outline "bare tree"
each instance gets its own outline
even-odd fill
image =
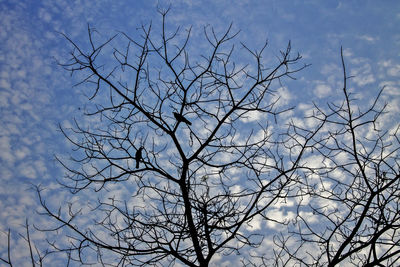
[[[35,245],[30,236],[30,230],[28,220],[27,218],[24,226],[25,228],[25,235],[21,234],[19,234],[20,238],[22,238],[26,244],[26,249],[28,250],[30,259],[29,260],[33,267],[34,266],[43,266],[44,261],[45,257],[55,252],[48,249],[41,251],[41,249]],[[9,266],[14,266],[13,264],[12,255],[12,251],[11,251],[13,247],[11,243],[11,229],[9,229],[7,233],[5,233],[7,237],[7,253],[6,257],[0,257],[0,262],[1,262],[8,265]]]
[[[246,230],[257,215],[269,220],[277,220],[267,216],[267,210],[277,199],[286,198],[298,178],[295,172],[302,153],[288,161],[283,153],[285,149],[268,127],[267,118],[276,116],[288,109],[279,108],[275,89],[279,88],[281,80],[303,69],[305,65],[295,67],[301,55],[291,56],[291,43],[280,53],[276,66],[265,66],[263,56],[267,43],[258,51],[253,51],[242,43],[241,49],[253,58],[252,68],[235,64],[232,59],[235,55],[234,45],[230,44],[239,32],[233,32],[232,26],[219,36],[212,28],[204,27],[204,35],[211,49],[195,61],[189,56],[190,28],[182,38],[180,29],[169,33],[166,26],[167,11],[162,11],[162,26],[161,37],[152,34],[152,25],[142,26],[140,38],[132,38],[124,32],[103,41],[95,29],[88,27],[89,47],[85,50],[64,34],[73,48],[70,61],[61,64],[67,71],[85,73],[82,84],[93,85],[93,91],[89,98],[94,104],[86,109],[87,116],[101,117],[102,123],[83,125],[76,121],[74,129],[60,129],[80,153],[69,162],[60,161],[69,173],[64,183],[74,194],[92,188],[100,193],[116,183],[125,183],[131,192],[127,199],[117,195],[107,199],[101,199],[95,209],[99,219],[90,227],[74,223],[82,214],[71,205],[64,211],[53,212],[38,191],[45,213],[60,222],[55,229],[68,228],[73,230],[72,245],[68,250],[71,259],[85,263],[81,256],[85,249],[93,249],[97,254],[99,262],[106,264],[106,256],[113,252],[115,265],[161,265],[177,261],[190,266],[207,266],[216,254],[237,252],[244,246],[257,247],[263,238]],[[250,113],[262,116],[263,123],[246,124]],[[112,53],[115,66],[106,59],[107,52]]]
[[[85,110],[88,120],[76,121],[73,128],[59,128],[76,149],[74,157],[67,161],[58,159],[68,172],[62,184],[77,196],[93,189],[98,196],[98,204],[89,211],[72,202],[54,212],[46,202],[41,188],[37,188],[43,215],[51,217],[56,224],[54,228],[39,229],[47,231],[68,231],[68,243],[49,241],[50,250],[33,254],[27,223],[27,238],[33,265],[41,263],[46,256],[57,251],[67,253],[68,261],[81,264],[161,266],[179,263],[189,266],[208,266],[215,256],[246,252],[253,258],[242,259],[243,265],[304,266],[366,265],[395,266],[399,261],[399,206],[400,184],[398,151],[400,146],[399,127],[388,130],[380,124],[387,107],[380,102],[381,91],[368,108],[358,108],[356,100],[347,87],[348,78],[342,53],[343,81],[343,101],[328,104],[327,108],[315,105],[314,111],[306,119],[314,122],[305,126],[293,122],[286,125],[274,124],[281,113],[290,110],[279,103],[279,92],[285,79],[294,79],[293,75],[307,65],[299,65],[300,55],[292,55],[290,43],[279,55],[276,62],[265,60],[267,42],[258,52],[241,43],[239,58],[233,43],[238,34],[230,27],[220,35],[212,28],[204,27],[204,35],[209,48],[202,48],[203,53],[192,58],[191,29],[169,31],[166,23],[167,11],[160,11],[162,18],[160,35],[153,34],[153,25],[142,26],[135,38],[123,32],[105,40],[94,28],[88,27],[88,44],[80,44],[64,35],[72,47],[70,60],[60,64],[67,70],[83,77],[79,84],[90,90],[89,100]],[[274,237],[274,246],[260,248],[266,233],[251,230],[259,218],[283,225],[283,230]],[[269,212],[277,203],[289,200],[294,202],[292,220],[275,218]],[[10,248],[8,257],[0,259],[11,266]],[[246,65],[237,63],[249,58],[253,61]],[[117,185],[123,185],[123,190],[114,191]]]
[[[400,129],[396,121],[384,121],[382,117],[386,112],[387,104],[382,105],[380,99],[383,89],[368,107],[360,108],[354,95],[349,91],[347,83],[351,77],[347,77],[345,64],[342,52],[343,84],[343,98],[341,102],[330,103],[326,109],[316,106],[310,118],[318,122],[321,127],[318,135],[292,123],[289,138],[294,143],[313,135],[301,166],[304,179],[300,189],[307,197],[300,199],[294,228],[289,235],[276,237],[275,242],[280,249],[276,250],[275,262],[279,265],[299,263],[305,266],[335,266],[339,264],[347,266],[398,266],[400,259],[400,178],[399,167]],[[291,245],[293,240],[297,240],[296,246]],[[382,122],[390,125],[383,126]]]

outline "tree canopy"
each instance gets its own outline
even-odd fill
[[[34,251],[29,238],[28,221],[26,239],[31,249],[32,262],[40,262],[51,253],[66,253],[69,262],[84,264],[158,266],[181,264],[189,266],[209,266],[215,257],[228,257],[234,253],[243,255],[242,265],[268,265],[334,266],[340,264],[359,266],[393,266],[399,263],[399,198],[400,192],[399,155],[399,126],[386,130],[381,120],[387,106],[380,98],[382,88],[369,106],[358,106],[356,94],[349,89],[351,78],[347,73],[344,54],[341,50],[343,84],[341,100],[323,106],[314,104],[304,121],[289,120],[282,124],[282,116],[289,116],[294,108],[283,104],[279,97],[286,81],[295,79],[297,73],[307,67],[299,53],[292,53],[291,42],[274,58],[265,58],[268,42],[257,51],[242,43],[235,43],[238,33],[230,26],[223,32],[204,26],[204,36],[208,46],[199,53],[191,42],[192,29],[167,29],[166,24],[168,10],[159,10],[162,17],[161,32],[153,31],[153,24],[142,25],[139,34],[120,33],[106,38],[89,25],[87,43],[82,43],[62,33],[71,47],[70,59],[59,63],[66,70],[82,78],[79,84],[88,96],[88,103],[84,110],[87,120],[75,121],[73,128],[59,128],[75,150],[68,161],[57,157],[68,173],[60,182],[77,196],[87,189],[99,195],[97,205],[85,210],[79,200],[54,210],[47,203],[41,187],[37,187],[42,213],[55,223],[53,228],[34,227],[41,231],[68,230],[68,242],[51,242],[47,252]],[[120,184],[131,193],[124,195],[108,194],[115,184]],[[258,227],[259,220],[279,225],[279,231]],[[12,259],[9,255],[0,259],[11,266]],[[277,205],[286,216],[276,216]]]

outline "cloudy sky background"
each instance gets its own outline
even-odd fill
[[[19,0],[0,0],[0,203],[0,252],[3,257],[6,250],[6,232],[10,227],[14,232],[13,241],[17,249],[14,254],[16,260],[28,262],[22,241],[16,233],[24,231],[22,227],[27,217],[31,223],[46,224],[46,219],[35,214],[38,200],[31,184],[40,185],[47,189],[45,194],[48,202],[56,205],[72,198],[68,193],[57,189],[57,179],[62,178],[63,171],[53,158],[55,154],[65,156],[71,149],[57,128],[58,124],[67,125],[82,113],[79,109],[87,100],[80,87],[72,87],[79,80],[57,66],[55,59],[65,59],[69,50],[66,41],[56,32],[63,32],[75,40],[87,40],[87,24],[94,26],[103,36],[111,36],[118,31],[135,32],[137,27],[150,22],[159,26],[160,18],[157,12],[157,4],[167,8],[170,2],[158,1],[72,1],[50,0],[37,1]],[[382,99],[389,102],[390,120],[399,122],[400,89],[400,1],[394,1],[228,1],[200,1],[181,0],[173,2],[169,18],[171,25],[193,26],[193,42],[202,37],[203,27],[208,24],[221,31],[232,22],[234,29],[242,31],[235,42],[243,42],[253,49],[261,48],[265,40],[269,40],[268,52],[272,58],[291,41],[293,51],[303,55],[303,63],[312,65],[296,75],[297,81],[288,83],[281,98],[297,108],[291,115],[301,119],[313,101],[323,104],[334,99],[341,93],[342,75],[339,47],[343,46],[348,73],[355,76],[350,83],[351,90],[356,93],[361,105],[369,103],[382,87],[386,86]],[[35,232],[32,239],[43,240],[46,234]]]

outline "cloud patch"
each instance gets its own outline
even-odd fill
[[[313,93],[319,98],[324,98],[330,96],[332,92],[332,88],[328,84],[321,82],[319,84],[318,82],[313,91]]]

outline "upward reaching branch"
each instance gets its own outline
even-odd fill
[[[62,133],[75,148],[70,160],[57,159],[66,170],[66,177],[60,182],[76,196],[57,209],[50,203],[40,187],[36,188],[41,206],[40,213],[52,219],[45,227],[36,225],[35,229],[55,233],[55,240],[47,240],[51,250],[40,251],[32,241],[28,221],[23,236],[31,264],[41,266],[46,256],[55,253],[66,253],[67,264],[126,266],[172,266],[176,263],[191,266],[218,265],[218,259],[235,253],[241,256],[243,265],[258,266],[398,266],[400,259],[400,193],[399,126],[390,125],[385,117],[387,105],[380,102],[383,88],[370,104],[358,107],[354,92],[348,88],[350,82],[342,50],[343,85],[341,97],[324,107],[314,104],[314,108],[307,110],[305,120],[281,118],[280,114],[292,109],[279,102],[279,95],[285,81],[294,77],[305,65],[298,65],[301,55],[293,55],[291,43],[279,53],[276,62],[264,60],[267,41],[258,52],[242,43],[239,56],[234,43],[239,33],[232,25],[222,32],[204,26],[204,42],[191,36],[192,27],[182,34],[181,28],[169,30],[166,11],[160,11],[162,19],[159,35],[153,25],[139,27],[139,35],[122,33],[103,39],[99,33],[89,26],[87,44],[81,44],[63,34],[72,49],[69,61],[60,64],[68,71],[81,74],[79,84],[88,96],[84,117],[76,120],[71,128],[60,128]],[[8,250],[1,250],[0,262],[12,266],[11,234],[6,231]],[[194,49],[201,47],[202,54],[198,55]]]
[[[244,46],[256,62],[255,71],[247,67],[237,68],[232,58],[235,51],[233,46],[226,52],[226,45],[238,35],[232,31],[232,24],[220,36],[211,28],[204,29],[206,39],[211,48],[208,55],[202,55],[203,62],[193,62],[189,57],[190,28],[181,42],[179,28],[171,33],[166,29],[166,12],[160,12],[163,18],[161,40],[152,37],[152,26],[142,27],[142,41],[135,40],[125,33],[100,42],[94,30],[88,27],[89,51],[85,51],[77,43],[66,37],[74,48],[70,62],[61,64],[70,72],[86,72],[87,76],[81,84],[95,85],[90,100],[95,108],[86,112],[89,116],[100,116],[108,122],[98,128],[83,127],[77,122],[73,133],[83,137],[77,141],[69,136],[68,130],[61,129],[68,139],[82,152],[83,158],[72,158],[73,162],[81,164],[81,168],[69,167],[68,163],[61,162],[70,172],[66,186],[76,192],[94,186],[98,190],[106,189],[108,184],[130,180],[135,181],[135,186],[128,186],[132,199],[120,199],[116,196],[109,201],[101,200],[95,212],[104,212],[104,218],[93,227],[82,229],[72,221],[80,215],[71,209],[69,218],[59,213],[54,213],[42,202],[47,213],[61,223],[61,227],[68,227],[77,233],[76,240],[96,249],[102,255],[104,250],[117,253],[123,262],[134,264],[154,264],[166,261],[180,261],[190,266],[207,266],[217,252],[237,250],[244,246],[257,246],[260,242],[244,227],[257,216],[267,217],[268,208],[276,200],[287,195],[296,176],[294,172],[296,166],[284,163],[280,155],[265,154],[281,144],[272,140],[267,123],[251,124],[252,131],[263,131],[264,138],[256,139],[251,135],[243,138],[237,133],[249,125],[244,120],[250,112],[276,115],[287,109],[278,108],[274,93],[281,80],[300,70],[306,66],[295,67],[300,55],[292,57],[290,44],[281,54],[280,60],[271,68],[263,67],[262,53],[257,53]],[[113,47],[116,65],[104,65],[101,58],[106,47]],[[235,170],[246,187],[237,189],[230,174]],[[100,228],[115,237],[104,239],[96,233]],[[103,98],[108,87],[110,100],[107,104]],[[120,80],[121,76],[133,78],[133,82]],[[79,253],[81,245],[73,245],[74,250]],[[126,44],[125,48],[119,47],[123,40]]]
[[[400,221],[399,197],[400,193],[400,175],[399,171],[400,161],[398,154],[400,147],[398,125],[394,125],[391,131],[383,131],[377,126],[385,113],[386,104],[378,105],[382,89],[370,107],[356,110],[355,100],[348,88],[348,79],[342,50],[341,55],[343,71],[343,103],[330,103],[328,112],[317,106],[311,118],[323,125],[321,132],[313,137],[309,149],[318,155],[304,157],[309,159],[304,174],[305,179],[303,191],[310,193],[307,203],[299,206],[297,220],[293,233],[299,237],[300,248],[292,249],[288,240],[280,239],[277,243],[285,253],[286,262],[301,262],[305,265],[326,266],[336,266],[340,264],[356,266],[397,266],[400,259],[399,239]],[[305,137],[298,126],[293,125],[293,139],[298,140]],[[319,253],[303,254],[313,244],[320,249]],[[319,225],[314,224],[312,216],[317,216]],[[303,214],[314,214],[309,216]]]

